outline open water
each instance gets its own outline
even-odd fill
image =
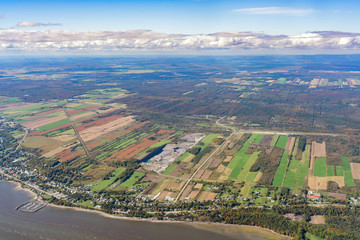
[[[140,221],[131,221],[108,218],[95,213],[78,211],[70,209],[63,209],[52,207],[47,207],[35,213],[27,213],[16,211],[15,208],[19,205],[31,199],[28,193],[24,191],[19,191],[15,189],[15,185],[5,182],[0,182],[0,240],[40,240],[44,239],[55,240],[131,240],[217,240],[224,240],[239,239],[243,240],[258,239],[268,239],[258,233],[237,230],[235,236],[224,235],[216,232],[196,228],[187,224],[160,223],[156,223]]]

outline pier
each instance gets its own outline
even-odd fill
[[[47,206],[47,203],[35,201],[29,201],[25,203],[18,206],[15,210],[17,210],[23,212],[35,213],[36,212]]]

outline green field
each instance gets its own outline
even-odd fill
[[[322,238],[321,238],[307,232],[306,234],[305,232],[305,235],[306,239],[313,240],[326,240]]]
[[[111,177],[108,179],[102,181],[96,185],[90,190],[93,192],[97,192],[102,190],[106,188],[112,184],[117,178],[117,177],[121,175],[121,173],[125,171],[125,168],[118,168],[112,172],[112,177]]]
[[[349,187],[355,186],[355,184],[352,176],[351,167],[348,157],[342,156],[344,157],[341,157],[343,168],[344,179],[345,181],[346,186],[351,186]]]
[[[140,179],[145,175],[145,173],[139,172],[134,172],[132,176],[124,182],[120,184],[120,186],[130,188]]]
[[[257,174],[257,172],[250,172],[250,170],[251,166],[255,163],[260,153],[260,151],[252,153],[245,163],[237,176],[233,178],[237,178],[239,181],[252,182],[253,182]]]
[[[218,137],[220,135],[218,134],[210,134],[208,135],[200,141],[206,145],[204,146],[206,146],[212,143],[214,139]]]
[[[343,172],[343,167],[341,166],[336,166],[336,176],[343,176],[344,175]]]
[[[11,97],[13,98],[3,99],[5,100],[0,100],[0,106],[3,105],[15,102],[19,102],[20,101],[19,98],[15,97]],[[0,96],[1,99],[3,96]]]
[[[278,186],[278,187],[282,186],[282,184],[287,168],[288,162],[289,150],[284,150],[282,157],[280,161],[280,163],[275,174],[272,185],[274,186]]]
[[[341,157],[343,168],[344,171],[351,171],[351,167],[348,157],[343,157],[345,156]]]
[[[253,143],[253,144],[257,144],[258,145],[261,141],[264,136],[264,134],[253,134],[255,135],[255,139]]]
[[[190,153],[189,152],[185,152],[184,154],[177,158],[177,160],[182,161],[190,155]]]
[[[241,149],[237,152],[228,165],[229,168],[234,169],[236,168],[239,163],[240,163],[243,158],[246,158],[250,156],[249,154],[245,154],[245,153],[249,147],[252,141],[253,140],[249,138],[243,145]],[[241,170],[242,166],[240,169]]]
[[[295,177],[295,184],[302,187],[306,185],[305,182],[305,178],[308,174],[309,173],[310,155],[310,147],[309,145],[305,147],[305,151],[303,152],[301,162],[300,160],[300,165]]]
[[[283,148],[284,149],[288,140],[288,136],[286,136],[282,135],[281,137],[280,135],[277,141],[275,146],[279,148]]]
[[[327,176],[335,176],[334,166],[329,166],[328,164],[327,169]]]
[[[79,105],[78,105],[74,107],[71,108],[73,109],[82,109],[90,106],[92,105],[85,104],[81,104]]]
[[[322,177],[326,177],[327,175],[327,171],[326,158],[319,158],[317,159],[316,160],[314,166],[314,171],[313,175],[315,176]]]
[[[280,135],[274,135],[274,136],[270,144],[271,147],[275,147],[277,140],[279,136]]]
[[[50,129],[53,128],[60,126],[64,124],[66,124],[70,122],[69,119],[65,118],[67,119],[63,119],[49,124],[44,125],[40,127],[38,127],[38,130],[41,131],[45,131]]]
[[[178,165],[179,164],[174,164],[174,163],[170,165],[163,173],[165,175],[167,175],[171,173]]]

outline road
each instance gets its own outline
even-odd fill
[[[189,184],[193,179],[194,177],[198,172],[211,158],[218,150],[222,148],[222,147],[231,136],[236,132],[234,128],[228,127],[220,123],[221,120],[227,116],[224,116],[216,121],[216,125],[217,124],[223,127],[228,129],[229,128],[232,130],[232,133],[224,140],[222,144],[217,147],[210,155],[210,156],[206,158],[204,162],[200,165],[192,175],[187,181],[182,188],[176,198],[175,201],[176,202],[178,201],[183,192]]]
[[[64,105],[63,109],[67,117],[68,118],[71,125],[74,130],[75,133],[78,139],[82,145],[85,151],[87,156],[91,156],[86,146],[86,145],[82,139],[79,133],[76,128],[76,127],[71,119],[69,114],[65,106]]]
[[[25,135],[24,136],[21,140],[19,144],[16,148],[14,152],[16,152],[18,150],[25,139],[28,133],[28,131],[25,127]]]
[[[59,198],[60,194],[58,193],[54,193],[46,191],[41,189],[36,186],[29,183],[25,182],[14,176],[6,173],[1,169],[0,170],[0,174],[2,174],[4,176],[8,177],[10,179],[14,179],[29,187],[34,189],[43,194],[45,194],[55,197]]]

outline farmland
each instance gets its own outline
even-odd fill
[[[151,217],[165,218],[174,216],[161,213],[167,207],[179,213],[188,209],[197,215],[204,208],[218,208],[248,209],[265,206],[269,209],[281,207],[275,211],[287,211],[292,205],[313,203],[340,204],[348,203],[359,197],[360,177],[359,99],[360,73],[355,69],[348,69],[341,65],[340,70],[328,71],[328,63],[332,58],[310,68],[311,61],[305,56],[297,60],[308,65],[300,65],[291,58],[279,59],[260,68],[255,64],[262,61],[255,57],[249,57],[253,62],[234,57],[226,60],[226,68],[221,63],[222,57],[215,61],[180,59],[166,59],[146,60],[102,59],[96,69],[86,61],[74,64],[71,60],[56,71],[66,72],[66,77],[54,80],[37,79],[33,73],[37,69],[25,70],[20,75],[16,71],[8,70],[0,73],[4,80],[0,88],[0,109],[1,115],[0,142],[5,170],[28,181],[39,183],[43,189],[55,189],[68,196],[63,199],[54,199],[46,195],[49,201],[92,208],[100,208],[105,211],[118,208],[118,213],[139,216],[145,213],[133,208],[132,202],[149,210],[151,206],[157,209],[151,211]],[[309,192],[322,194],[319,200],[310,198]],[[51,76],[51,64],[47,67],[42,70]],[[278,63],[294,65],[289,68],[282,68]]]

